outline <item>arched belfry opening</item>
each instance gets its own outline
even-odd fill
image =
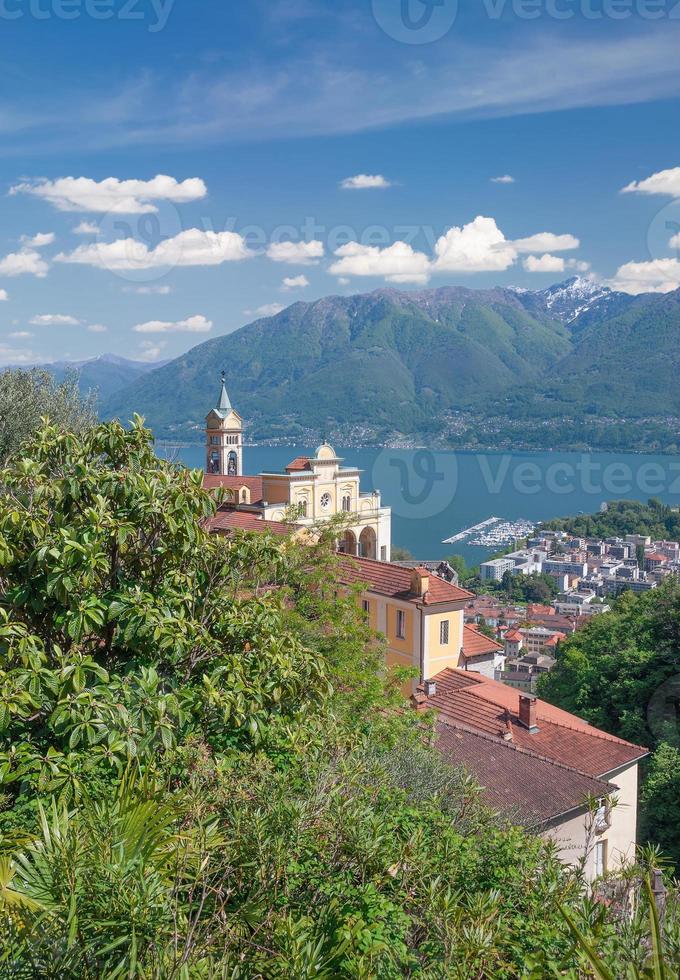
[[[227,476],[241,476],[243,472],[243,438],[241,418],[232,406],[226,388],[226,373],[221,371],[221,387],[217,406],[210,411],[206,418],[206,470],[208,474]]]

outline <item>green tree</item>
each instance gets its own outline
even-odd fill
[[[93,398],[83,398],[80,394],[75,376],[70,376],[59,384],[47,371],[34,369],[30,370],[6,370],[0,373],[0,463],[19,448],[22,443],[39,429],[42,417],[49,417],[54,424],[66,430],[81,432],[96,423]]]

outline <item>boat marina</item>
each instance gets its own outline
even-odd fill
[[[469,545],[490,548],[504,548],[532,534],[536,527],[535,523],[526,519],[518,519],[510,522],[498,517],[493,516],[444,540],[443,544],[452,544],[464,541]]]

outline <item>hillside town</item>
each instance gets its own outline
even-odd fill
[[[557,645],[591,616],[609,608],[604,599],[611,583],[657,583],[662,563],[672,573],[678,554],[666,543],[639,540],[592,542],[551,531],[529,540],[526,548],[481,564],[481,580],[499,582],[506,575],[550,574],[562,590],[553,604],[510,605],[460,587],[455,573],[447,563],[391,562],[391,514],[376,492],[362,493],[359,469],[345,466],[325,441],[312,456],[296,456],[281,473],[244,474],[243,421],[230,402],[223,374],[218,402],[206,417],[206,488],[221,491],[222,501],[207,527],[215,534],[231,536],[244,531],[311,539],[329,519],[344,519],[336,541],[338,587],[355,593],[371,629],[383,640],[388,669],[398,671],[403,692],[417,711],[432,710],[437,716],[437,746],[443,757],[474,774],[488,803],[521,814],[521,822],[556,841],[566,863],[581,863],[590,881],[631,859],[636,847],[638,768],[648,749],[614,737],[535,697],[536,679],[554,665]],[[643,548],[649,568],[639,569],[636,548]]]

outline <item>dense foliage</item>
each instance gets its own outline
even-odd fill
[[[201,475],[174,468],[154,457],[148,435],[138,422],[130,432],[113,423],[75,435],[47,426],[0,477],[0,892],[0,975],[9,978],[293,978],[370,977],[539,978],[590,969],[562,910],[615,971],[647,958],[638,931],[622,929],[604,905],[589,901],[577,874],[564,871],[551,846],[487,812],[465,773],[448,768],[428,746],[429,728],[419,715],[404,710],[384,675],[382,647],[370,633],[352,595],[339,594],[328,543],[274,541],[263,535],[209,536],[201,526],[216,504],[202,488]],[[669,937],[677,934],[674,915],[669,915]]]
[[[81,432],[95,422],[94,402],[90,397],[80,393],[76,375],[65,374],[58,381],[45,370],[8,370],[0,372],[0,464],[40,427],[41,418],[48,417],[57,425],[66,430]]]
[[[656,540],[680,540],[680,511],[673,509],[656,498],[650,498],[647,503],[629,500],[610,501],[601,513],[556,519],[546,523],[542,528],[563,531],[575,536],[600,538],[615,537],[623,537],[627,534],[647,535]]]
[[[680,869],[680,828],[676,817],[680,806],[680,783],[677,764],[679,758],[680,736],[677,721],[677,707],[680,702],[680,584],[671,579],[660,587],[636,597],[631,593],[623,593],[612,612],[597,616],[559,645],[556,667],[539,681],[539,695],[612,733],[653,750],[646,782],[642,791],[642,826],[649,839],[662,845],[676,866]]]

